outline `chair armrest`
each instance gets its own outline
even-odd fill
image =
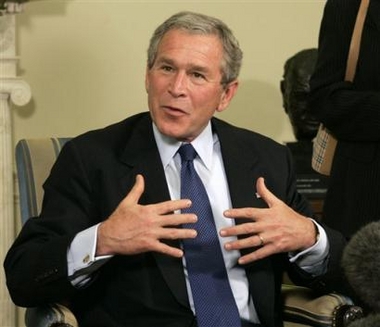
[[[318,296],[312,290],[305,287],[283,284],[282,287],[282,294],[284,305],[284,320],[287,322],[293,322],[307,326],[320,327],[347,327],[349,323],[364,317],[363,310],[359,307],[354,305],[350,298],[336,293],[332,293]],[[58,304],[54,304],[31,308],[27,308],[25,316],[25,321],[26,327],[79,327],[77,320],[71,311],[65,306]]]
[[[323,295],[318,295],[312,290],[308,288],[292,285],[283,284],[282,289],[282,293],[284,304],[284,321],[293,322],[315,327],[347,327],[350,323],[363,317],[364,315],[362,308],[354,305],[351,299],[343,295],[335,293],[331,293]]]
[[[66,307],[60,304],[52,304],[50,305],[45,305],[26,309],[25,318],[25,323],[26,327],[79,327],[78,323],[73,313]]]

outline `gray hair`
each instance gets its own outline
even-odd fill
[[[237,79],[240,71],[243,55],[238,42],[231,30],[225,23],[218,19],[213,17],[193,12],[183,11],[172,16],[156,28],[150,40],[148,51],[147,65],[150,70],[153,66],[157,55],[159,44],[165,34],[169,31],[175,29],[179,29],[187,31],[190,33],[209,35],[217,35],[221,41],[224,51],[223,59],[221,69],[222,78],[221,83],[224,86]]]

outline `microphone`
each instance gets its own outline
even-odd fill
[[[371,314],[367,316],[367,317],[359,319],[349,323],[349,327],[379,327],[380,325],[380,314]]]
[[[342,267],[349,283],[360,299],[374,312],[379,313],[373,316],[373,318],[362,324],[358,324],[357,327],[368,327],[373,326],[380,327],[380,221],[375,221],[364,226],[356,232],[345,247],[342,258]],[[378,321],[374,326],[371,321]]]

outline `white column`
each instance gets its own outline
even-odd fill
[[[0,256],[1,266],[9,247],[15,238],[16,226],[14,215],[13,163],[14,152],[12,138],[12,124],[10,108],[11,102],[16,105],[24,105],[30,101],[31,93],[29,85],[17,77],[17,63],[18,59],[15,54],[15,15],[11,14],[3,14],[0,18]],[[1,267],[0,276],[0,326],[9,327],[16,326],[16,312],[15,307],[11,301],[7,290],[5,286],[5,278],[3,269]]]

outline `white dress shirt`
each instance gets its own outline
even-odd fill
[[[234,220],[223,217],[223,212],[231,207],[231,201],[220,148],[220,144],[216,134],[212,134],[210,122],[202,133],[191,143],[195,149],[198,155],[194,160],[194,166],[204,184],[209,197],[217,230],[234,225]],[[69,275],[73,284],[79,287],[86,284],[91,279],[91,272],[96,270],[107,261],[111,256],[95,257],[97,225],[77,234],[68,251],[68,263]],[[236,237],[219,237],[221,246],[231,286],[240,314],[242,318],[255,323],[259,323],[252,299],[250,298],[248,283],[244,268],[236,263],[241,253],[236,250],[227,252],[222,245],[228,241],[236,239]],[[154,133],[169,189],[171,199],[180,199],[180,181],[181,159],[177,152],[182,143],[162,135],[153,124]],[[316,275],[323,273],[329,249],[328,241],[324,229],[315,222],[320,234],[318,242],[312,247],[294,255],[289,255],[291,261],[296,263],[303,269]],[[189,296],[189,300],[193,310],[194,309],[189,282],[187,276],[186,263],[184,258],[184,268]],[[252,181],[253,186],[256,181]]]

